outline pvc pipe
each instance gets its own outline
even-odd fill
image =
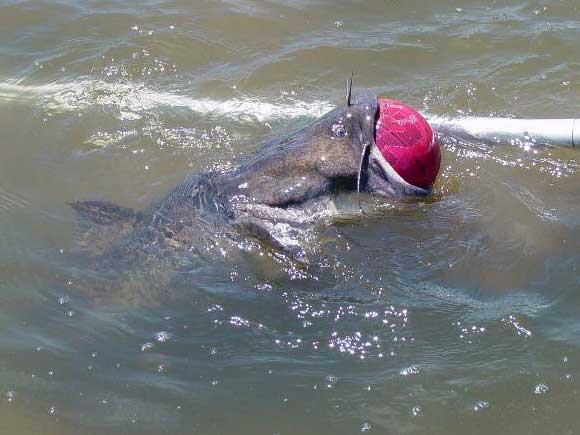
[[[468,117],[452,119],[433,116],[425,117],[436,133],[455,136],[466,136],[486,141],[498,142],[524,146],[547,145],[557,145],[567,147],[580,147],[580,119],[521,119],[499,118]]]

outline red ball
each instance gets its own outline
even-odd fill
[[[435,181],[440,167],[441,157],[440,147],[435,139],[432,129],[425,119],[416,110],[401,102],[384,98],[378,98],[379,110],[375,133],[375,144],[385,159],[398,174],[408,183],[417,187],[427,189],[431,187]]]

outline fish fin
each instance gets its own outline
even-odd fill
[[[132,209],[120,206],[110,202],[100,201],[75,201],[68,203],[77,213],[81,218],[76,227],[74,236],[76,244],[76,248],[92,256],[101,255],[121,239],[123,235],[134,229],[135,226],[141,218],[141,214]]]
[[[120,225],[133,224],[138,220],[139,215],[135,210],[117,205],[111,202],[103,201],[74,201],[69,203],[68,203],[81,217],[99,225],[103,225],[107,226],[112,225]]]
[[[288,226],[284,225],[282,230],[278,225],[265,221],[257,219],[244,219],[237,222],[237,226],[249,235],[254,237],[270,245],[277,250],[279,250],[290,258],[302,264],[308,264],[309,262],[303,248],[297,239],[293,237],[289,233],[300,230],[294,229],[288,230]]]
[[[351,106],[352,87],[353,81],[354,72],[351,72],[351,76],[347,78],[346,95],[346,105],[347,107]]]

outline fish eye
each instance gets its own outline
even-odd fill
[[[332,126],[332,131],[334,135],[335,136],[341,138],[346,136],[346,130],[342,124],[338,123]]]

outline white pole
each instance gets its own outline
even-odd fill
[[[468,117],[452,119],[433,116],[425,116],[435,133],[460,137],[470,137],[482,140],[523,146],[546,145],[555,145],[580,148],[580,119],[521,119],[499,118]]]

